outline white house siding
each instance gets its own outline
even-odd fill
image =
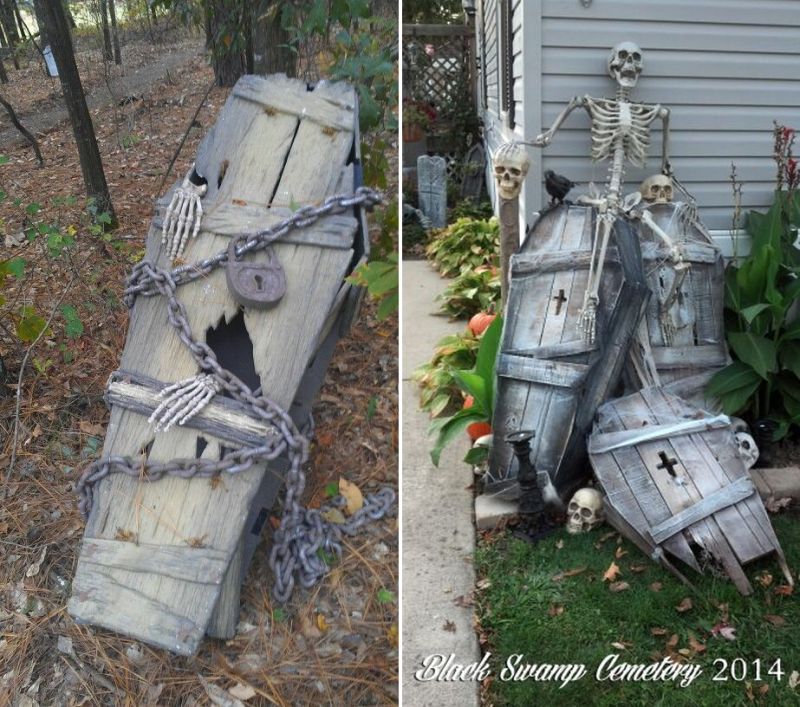
[[[633,93],[634,99],[668,106],[671,111],[671,157],[675,174],[698,200],[704,222],[717,235],[730,230],[733,200],[729,178],[733,161],[743,187],[743,208],[764,208],[770,203],[776,170],[771,159],[773,121],[800,128],[800,0],[670,0],[646,2],[639,0],[593,0],[586,8],[580,0],[526,0],[515,4],[515,94],[519,102],[513,134],[530,140],[550,124],[574,95],[613,96],[614,85],[605,73],[608,50],[619,41],[633,40],[643,48],[644,70]],[[529,149],[533,164],[524,195],[524,214],[528,224],[547,198],[542,186],[542,171],[552,168],[578,182],[604,181],[607,165],[589,162],[589,119],[582,110],[575,110],[546,150]],[[484,115],[487,143],[491,150],[513,135],[490,99]],[[655,125],[647,169],[629,168],[625,179],[631,190],[645,177],[660,170],[661,128]],[[479,21],[486,21],[487,47],[490,24],[496,27],[498,0],[481,2]],[[497,74],[496,38],[492,71]]]

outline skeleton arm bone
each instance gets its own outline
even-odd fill
[[[669,147],[670,129],[670,112],[669,108],[662,107],[659,111],[658,115],[662,120],[662,173],[668,176],[672,176],[672,169],[670,161]]]
[[[582,107],[588,110],[587,103],[588,105],[587,96],[575,96],[557,117],[552,126],[547,130],[538,136],[533,141],[523,142],[522,144],[538,147],[546,147],[551,142],[554,135],[575,108]]]
[[[682,250],[670,237],[664,230],[660,228],[653,218],[648,210],[644,208],[640,215],[641,221],[649,227],[664,243],[669,249],[673,261],[677,264],[683,263],[684,260]]]

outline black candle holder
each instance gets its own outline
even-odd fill
[[[531,448],[530,441],[536,436],[534,431],[518,431],[509,434],[505,437],[505,441],[510,444],[519,463],[519,468],[517,476],[520,488],[519,507],[518,513],[525,520],[541,514],[545,507],[544,501],[538,483],[538,473],[531,459]]]

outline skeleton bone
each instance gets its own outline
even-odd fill
[[[202,197],[207,193],[207,184],[196,185],[191,182],[190,178],[195,170],[194,163],[180,186],[175,191],[166,212],[162,227],[162,244],[168,245],[169,257],[172,261],[181,256],[191,233],[192,238],[196,237],[199,231],[203,212],[201,201]]]
[[[584,307],[578,324],[588,344],[595,339],[596,311],[599,301],[599,286],[609,239],[614,222],[620,212],[620,198],[626,160],[639,167],[644,164],[650,141],[650,126],[657,117],[663,121],[662,172],[672,171],[669,164],[669,110],[661,106],[630,102],[630,90],[636,85],[643,66],[641,49],[632,42],[623,42],[613,48],[608,61],[608,73],[618,84],[616,98],[594,98],[587,95],[574,97],[549,129],[527,144],[543,147],[549,144],[556,132],[574,109],[580,107],[587,111],[591,119],[592,159],[596,161],[611,158],[610,174],[604,199],[600,200],[594,195],[579,198],[578,202],[597,206],[603,217],[598,219],[593,246],[588,289],[584,297]]]
[[[593,488],[580,488],[572,497],[567,507],[568,518],[566,527],[567,533],[576,534],[587,532],[603,522],[604,518],[602,496],[598,490]]]
[[[156,431],[168,431],[173,424],[182,425],[201,411],[221,389],[220,384],[211,374],[200,374],[175,383],[162,390],[159,395],[163,400],[150,416],[147,422],[156,424]]]

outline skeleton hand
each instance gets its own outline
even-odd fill
[[[549,145],[552,140],[554,134],[551,128],[535,138],[533,145],[541,147],[545,147]]]
[[[220,390],[220,384],[211,374],[201,374],[175,383],[162,390],[159,396],[164,399],[151,415],[147,422],[156,424],[156,431],[168,431],[173,424],[181,425],[200,412]]]
[[[203,210],[200,200],[207,193],[207,184],[194,184],[190,178],[195,172],[194,163],[183,181],[181,187],[176,189],[166,212],[162,228],[162,243],[169,246],[169,256],[172,261],[181,256],[191,231],[191,237],[196,237],[199,231]]]
[[[588,292],[576,326],[582,331],[584,340],[587,345],[593,345],[595,341],[597,304],[599,300],[596,295],[589,295]]]
[[[671,163],[669,159],[665,159],[662,163],[662,167],[661,171],[663,175],[672,178],[673,174]]]

